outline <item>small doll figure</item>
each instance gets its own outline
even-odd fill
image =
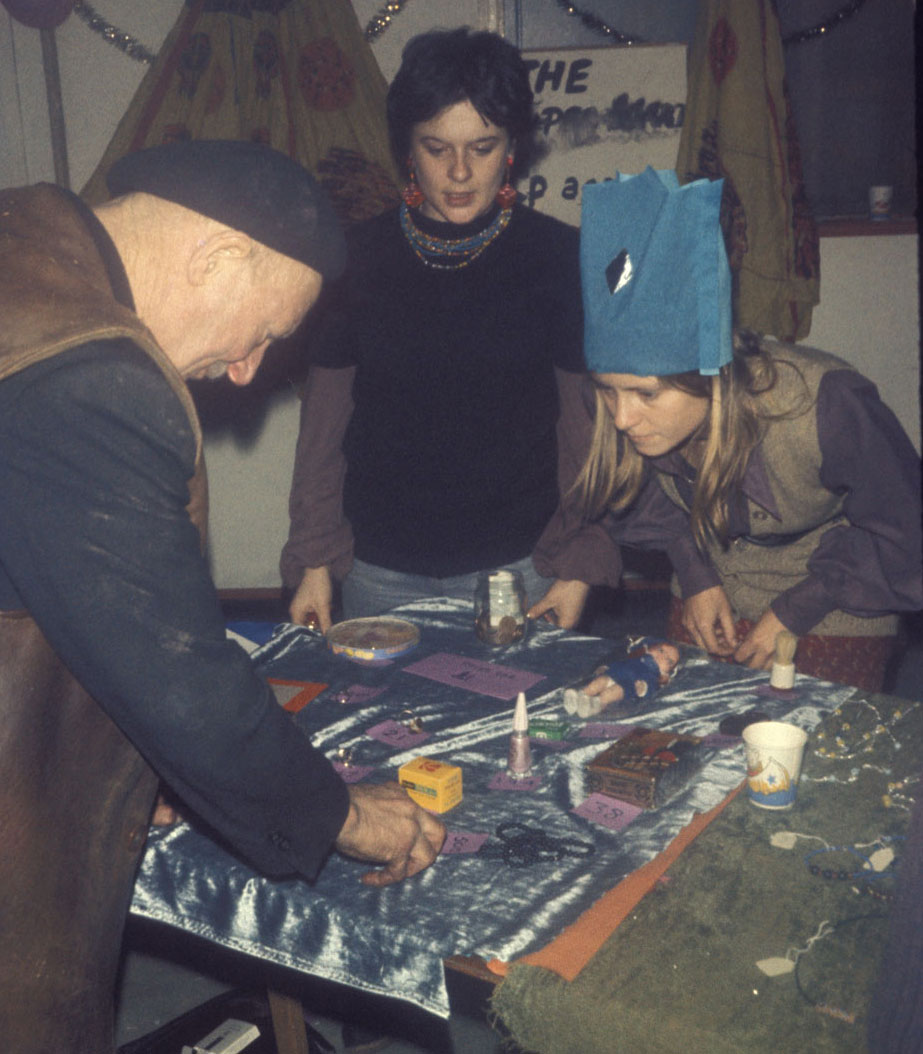
[[[629,716],[639,711],[644,703],[653,698],[659,688],[670,680],[676,672],[680,657],[679,649],[673,644],[659,637],[629,638],[628,658],[597,669],[593,680],[582,689],[567,689],[564,695],[564,706],[567,713],[587,719],[616,703],[618,716]]]

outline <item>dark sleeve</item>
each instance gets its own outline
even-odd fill
[[[770,606],[779,619],[796,633],[805,634],[831,610],[841,610],[864,617],[923,608],[923,559],[921,555],[921,481],[919,457],[892,411],[880,399],[874,384],[852,370],[836,370],[825,375],[819,388],[817,411],[818,437],[822,456],[820,479],[825,488],[844,495],[843,513],[847,522],[826,532],[808,562],[809,574],[804,581],[777,597]]]
[[[346,470],[346,460],[342,448],[343,438],[353,410],[352,387],[355,368],[331,369],[312,365],[305,383],[289,504],[290,531],[280,559],[281,576],[287,587],[297,590],[306,568],[327,566],[336,578],[343,579],[352,566],[353,541],[352,530],[343,510],[343,487]]]
[[[552,342],[554,364],[559,370],[585,375],[586,369],[583,351],[583,306],[580,276],[579,247],[579,232],[577,228],[542,214],[538,214],[544,222],[550,223],[549,243],[539,250],[549,262],[547,285],[542,292],[542,327],[545,337]]]
[[[592,436],[593,422],[583,396],[584,374],[555,369],[560,408],[557,429],[559,506],[536,545],[533,555],[537,570],[545,576],[566,580],[578,580],[591,585],[617,586],[621,577],[622,563],[618,546],[603,524],[584,522],[578,494],[574,492],[573,485],[585,461]]]
[[[161,776],[187,804],[257,867],[270,874],[316,874],[346,817],[349,797],[341,780],[254,673],[243,650],[226,639],[220,609],[196,530],[185,512],[195,443],[184,409],[157,368],[140,351],[123,341],[79,348],[22,372],[0,384],[0,484],[4,505],[0,560],[16,591],[60,657]]]
[[[610,513],[606,520],[606,525],[614,540],[621,545],[644,550],[662,550],[667,554],[677,578],[682,596],[685,599],[721,583],[720,578],[708,558],[702,554],[694,540],[689,516],[685,510],[671,500],[658,481],[656,473],[648,468],[639,493],[632,506],[620,513]]]

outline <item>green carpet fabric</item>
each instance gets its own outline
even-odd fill
[[[805,855],[824,846],[861,846],[882,837],[891,838],[897,866],[909,815],[898,784],[919,772],[923,755],[923,706],[884,696],[863,697],[858,693],[809,738],[798,798],[792,811],[772,812],[752,807],[743,791],[689,848],[571,984],[543,968],[515,965],[493,996],[492,1007],[518,1044],[539,1054],[736,1054],[768,1049],[846,1054],[865,1051],[865,1019],[887,933],[888,894],[894,889],[893,868],[871,882],[829,879],[810,874],[809,864],[852,872],[862,868],[861,858],[842,852]],[[797,971],[768,978],[755,962],[807,947],[825,921],[835,928],[800,955]],[[776,832],[798,832],[824,840],[798,838],[792,850],[774,847],[769,839]],[[871,855],[875,845],[858,850]]]

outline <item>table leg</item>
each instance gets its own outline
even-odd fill
[[[278,1054],[310,1054],[302,1004],[299,999],[269,988],[267,991]]]

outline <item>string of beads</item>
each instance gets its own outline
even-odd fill
[[[485,250],[508,226],[512,213],[512,208],[501,209],[492,223],[483,230],[466,238],[449,239],[427,234],[416,225],[406,204],[400,206],[400,221],[402,230],[413,252],[428,267],[439,270],[456,270],[467,266],[479,257]]]

